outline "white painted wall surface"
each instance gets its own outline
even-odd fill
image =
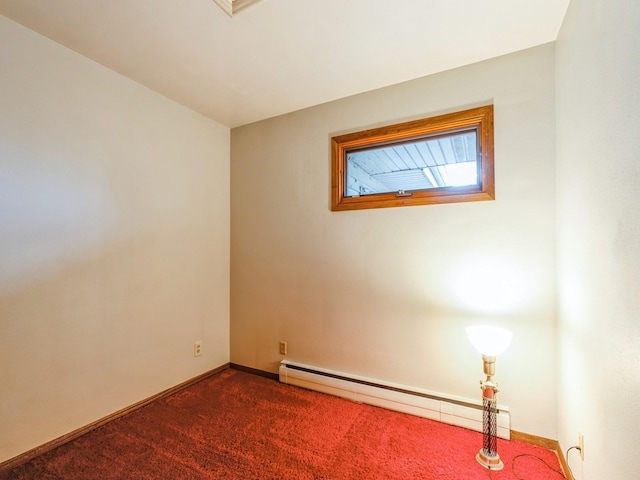
[[[0,16],[0,432],[0,462],[229,361],[229,130]],[[193,341],[203,340],[203,356],[193,358]]]
[[[557,42],[557,107],[559,327],[559,440],[564,449],[577,444],[578,432],[584,433],[585,442],[584,464],[575,451],[569,454],[570,464],[577,480],[640,479],[640,416],[637,412],[637,402],[640,397],[640,92],[638,80],[640,76],[640,4],[635,0],[606,1],[600,0],[572,0]]]
[[[555,99],[554,44],[544,46],[315,107],[232,130],[231,339],[232,362],[277,373],[279,340],[287,340],[290,360],[400,384],[477,399],[483,366],[465,336],[465,326],[487,320],[514,331],[513,346],[498,360],[496,378],[502,389],[498,400],[512,408],[512,429],[556,439]],[[495,143],[496,201],[343,212],[330,212],[330,138],[334,135],[487,104],[495,104]]]

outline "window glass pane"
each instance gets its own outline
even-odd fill
[[[331,210],[336,211],[495,200],[493,126],[493,105],[486,106],[343,134],[331,137]]]
[[[407,142],[379,146],[372,148],[346,151],[345,197],[352,197],[384,193],[434,189],[438,188],[477,185],[479,181],[478,168],[479,154],[477,129],[471,129],[454,133],[412,140]]]

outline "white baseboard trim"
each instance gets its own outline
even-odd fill
[[[279,376],[280,382],[305,388],[392,410],[410,414],[477,431],[482,432],[482,401],[475,400],[419,389],[302,364],[283,359],[279,368]],[[510,419],[509,408],[503,405],[498,405],[497,424],[497,436],[504,439],[510,439]]]

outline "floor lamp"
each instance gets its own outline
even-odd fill
[[[501,328],[488,326],[475,326],[467,328],[467,335],[471,343],[482,355],[484,372],[486,376],[485,380],[480,382],[483,402],[483,445],[475,459],[484,467],[493,470],[500,470],[504,466],[497,452],[497,418],[496,395],[498,391],[497,384],[492,381],[492,377],[495,373],[495,367],[496,357],[505,351],[512,339],[512,333]]]

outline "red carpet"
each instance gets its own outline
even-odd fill
[[[160,400],[10,471],[0,474],[0,479],[76,480],[147,479],[307,479],[312,480],[328,479],[525,480],[558,480],[565,478],[531,456],[514,457],[523,454],[531,454],[541,458],[560,471],[558,460],[553,452],[516,441],[498,441],[498,450],[505,464],[504,470],[490,472],[480,466],[474,458],[482,442],[482,434],[435,422],[281,384],[275,381],[233,370],[227,370],[178,393]]]

